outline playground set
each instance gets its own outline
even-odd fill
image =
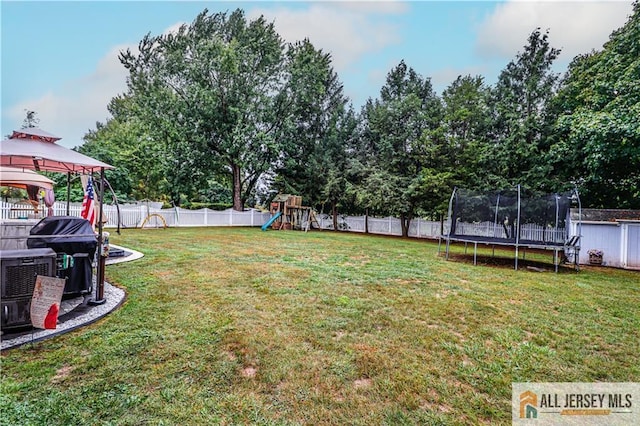
[[[271,203],[270,208],[271,218],[262,227],[263,232],[270,228],[278,230],[302,230],[307,231],[312,227],[321,228],[317,219],[316,213],[311,206],[302,206],[302,197],[288,194],[278,194]]]

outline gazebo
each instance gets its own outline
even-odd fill
[[[115,167],[55,143],[62,139],[41,129],[35,127],[22,129],[13,132],[10,138],[0,142],[0,166],[22,170],[58,172],[67,174],[67,191],[69,195],[71,175],[75,173],[88,174],[100,173],[100,189],[99,200],[101,213],[105,186],[104,171]],[[93,303],[99,304],[104,302],[104,262],[98,261],[97,266],[97,280],[96,297]],[[103,225],[102,220],[98,220],[98,256],[102,256]],[[67,215],[69,212],[69,200],[67,206]]]

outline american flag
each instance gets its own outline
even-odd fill
[[[95,204],[94,195],[94,191],[92,182],[92,178],[93,177],[89,176],[86,190],[82,205],[81,217],[86,219],[90,222],[92,226],[95,226],[96,218]]]

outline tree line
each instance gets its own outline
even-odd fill
[[[394,215],[401,218],[405,233],[413,216],[442,216],[454,186],[480,190],[505,188],[519,183],[531,189],[552,192],[578,186],[584,206],[608,208],[640,208],[640,6],[636,0],[627,24],[612,33],[603,49],[574,57],[563,77],[551,69],[561,50],[551,47],[548,33],[535,28],[518,54],[502,70],[495,85],[488,85],[482,76],[460,75],[438,96],[430,81],[403,60],[389,71],[379,94],[357,110],[346,96],[329,54],[313,46],[309,39],[287,44],[263,17],[249,21],[242,10],[211,14],[205,10],[175,33],[158,36],[146,35],[139,45],[139,52],[123,51],[119,58],[129,72],[127,91],[109,102],[110,119],[88,132],[80,151],[118,167],[106,176],[121,198],[162,200],[178,205],[201,203],[230,204],[235,210],[269,200],[277,191],[301,195],[306,203],[326,212]]]

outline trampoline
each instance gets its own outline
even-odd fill
[[[455,188],[449,202],[448,224],[440,238],[446,242],[446,259],[449,259],[450,242],[461,242],[474,245],[474,265],[477,264],[477,244],[514,247],[515,251],[514,269],[518,269],[519,250],[528,248],[554,251],[554,266],[556,273],[561,260],[573,261],[575,269],[579,270],[578,264],[580,245],[581,221],[581,206],[577,189],[566,193],[542,194],[525,190],[519,185],[515,188],[499,191],[481,192]],[[570,208],[575,203],[578,208],[578,219],[576,225],[572,226],[570,216]],[[564,257],[558,257],[561,251]]]

